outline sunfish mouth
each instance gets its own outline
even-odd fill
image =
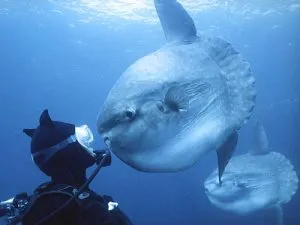
[[[106,146],[110,149],[111,149],[111,142],[109,138],[108,137],[104,137],[103,139]]]

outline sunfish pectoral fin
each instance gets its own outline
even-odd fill
[[[197,100],[201,101],[197,104],[199,111],[204,110],[213,101],[214,95],[211,95],[212,90],[210,84],[199,80],[194,80],[196,81],[181,84],[177,84],[171,85],[171,86],[167,91],[165,95],[164,103],[169,110],[174,111],[181,112],[187,112],[190,106],[190,103],[193,103],[193,101]]]
[[[238,135],[236,131],[234,131],[227,139],[223,145],[217,150],[218,166],[218,172],[219,182],[221,185],[221,178],[226,167],[234,152],[235,151],[238,140]]]
[[[196,37],[197,33],[195,25],[193,20],[187,12],[180,3],[175,0],[154,0],[155,7],[163,29],[165,34],[166,39],[168,42],[175,41],[185,41],[190,40]]]
[[[185,90],[179,85],[175,85],[170,87],[165,95],[165,97],[164,102],[168,109],[172,111],[176,111],[179,112],[187,110],[189,106],[189,99],[187,95],[185,94]]]

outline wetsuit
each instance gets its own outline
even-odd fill
[[[87,189],[81,194],[70,204],[66,207],[60,210],[44,222],[38,225],[132,225],[132,224],[126,215],[117,207],[109,211],[108,203],[113,201],[111,197],[107,196],[101,196],[89,189]],[[72,186],[62,184],[46,183],[37,188],[34,195],[31,196],[30,205],[23,216],[22,221],[22,225],[34,225],[63,205],[68,200],[75,194],[77,189]]]

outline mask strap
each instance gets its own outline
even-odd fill
[[[42,162],[38,164],[41,164],[46,163],[54,154],[61,150],[65,148],[70,144],[76,142],[77,140],[75,135],[71,135],[66,139],[53,146],[49,147],[51,148],[42,149],[42,150],[32,154],[31,153],[32,159],[43,156],[42,161]]]

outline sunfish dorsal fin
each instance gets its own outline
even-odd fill
[[[197,37],[197,33],[195,25],[193,20],[187,12],[180,3],[176,0],[154,0],[155,7],[163,29],[165,34],[166,39],[168,42],[177,41],[188,41],[193,39]]]
[[[255,125],[254,132],[254,139],[253,141],[254,145],[250,151],[249,149],[249,153],[253,155],[261,155],[269,153],[269,147],[268,138],[265,130],[261,123],[258,121],[257,120]]]

